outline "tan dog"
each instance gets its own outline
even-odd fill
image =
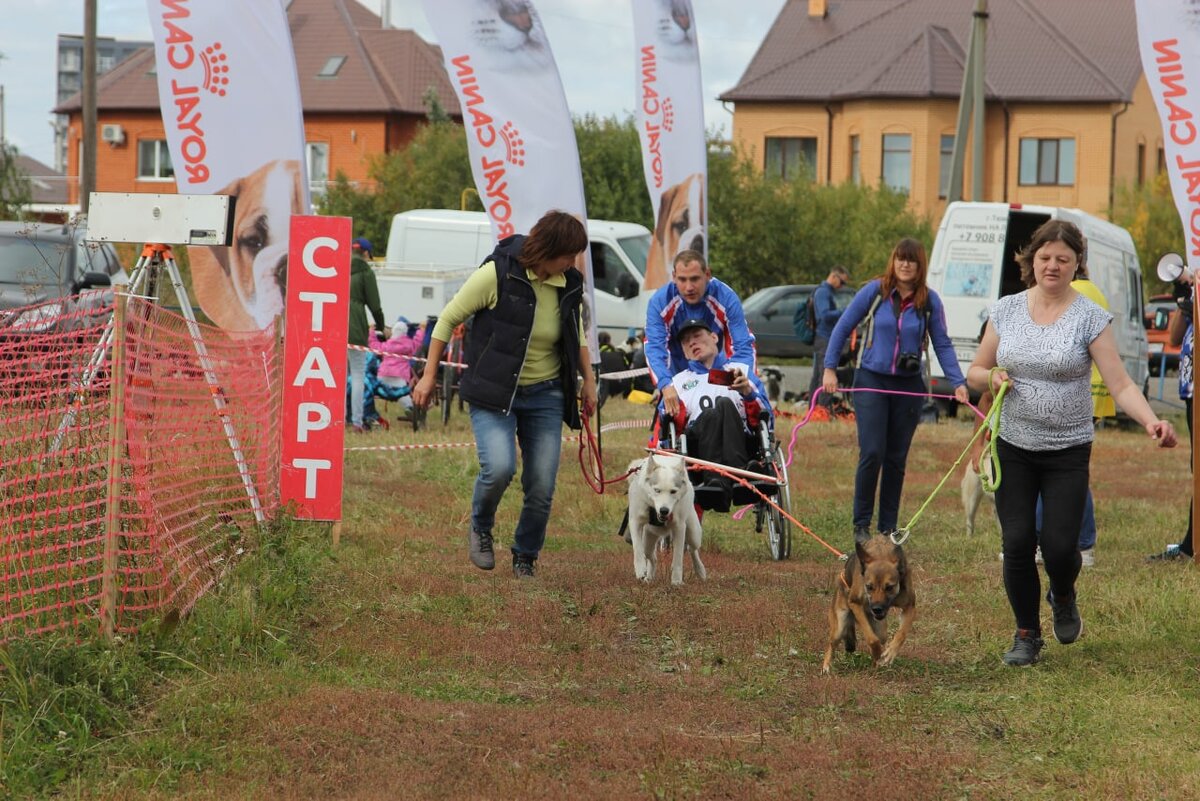
[[[979,507],[985,497],[995,503],[994,494],[985,490],[983,486],[984,476],[992,483],[992,465],[990,459],[984,459],[986,445],[990,438],[990,432],[986,432],[975,440],[960,485],[962,503],[966,519],[967,535],[973,535],[975,530],[975,518]],[[990,394],[986,394],[980,399],[979,410],[985,414],[991,408],[992,398]],[[976,421],[975,432],[983,425],[981,418]]]
[[[290,215],[302,212],[301,170],[299,161],[270,161],[249,175],[236,180],[218,193],[235,196],[233,245],[229,247],[189,247],[194,294],[205,314],[223,329],[241,331],[259,330],[271,324],[284,307]]]
[[[675,257],[681,250],[690,249],[704,252],[706,239],[704,189],[704,176],[700,173],[694,173],[681,182],[666,189],[661,195],[658,216],[647,264],[644,284],[648,289],[661,286],[671,281],[671,267]]]
[[[835,585],[835,592],[828,616],[830,631],[822,669],[823,674],[830,672],[834,649],[840,641],[848,653],[856,650],[856,624],[871,652],[873,665],[886,666],[894,660],[914,624],[916,599],[903,550],[886,536],[877,534],[865,543],[856,543],[856,551],[847,562]],[[899,610],[900,626],[885,649],[883,644],[887,633],[886,618],[892,606]]]

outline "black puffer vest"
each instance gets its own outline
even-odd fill
[[[495,308],[480,310],[475,314],[466,346],[465,357],[468,366],[459,385],[462,398],[473,405],[509,414],[516,391],[518,379],[525,360],[534,320],[536,295],[523,266],[516,260],[526,237],[518,235],[501,240],[488,260],[494,262],[497,276],[497,302]],[[567,287],[558,289],[558,307],[561,332],[559,351],[561,365],[560,380],[564,397],[563,420],[573,430],[581,427],[577,394],[577,378],[580,366],[579,316],[582,299],[582,276],[573,268],[565,273]]]

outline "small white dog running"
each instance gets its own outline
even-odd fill
[[[669,537],[672,551],[671,584],[683,585],[683,562],[685,546],[690,550],[694,572],[702,580],[706,580],[706,570],[700,558],[702,529],[694,504],[694,490],[688,478],[686,462],[678,456],[651,455],[631,463],[630,468],[640,467],[629,479],[628,495],[629,513],[629,530],[633,548],[635,577],[646,582],[654,581],[657,559],[657,548],[661,540]]]

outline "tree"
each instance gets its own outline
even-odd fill
[[[1117,189],[1112,216],[1113,222],[1129,230],[1134,242],[1143,274],[1143,284],[1148,294],[1154,294],[1151,287],[1163,286],[1156,273],[1157,261],[1167,252],[1186,253],[1183,229],[1178,210],[1173,198],[1167,173],[1163,171],[1141,186],[1123,185]]]
[[[765,175],[735,147],[725,155],[716,155],[710,146],[709,171],[709,255],[715,272],[744,296],[770,285],[819,282],[834,264],[842,264],[860,281],[881,273],[891,249],[899,238],[910,235],[930,247],[933,237],[931,221],[910,211],[907,197],[885,187],[873,188],[853,184],[821,185],[805,180],[786,181]]]
[[[773,284],[812,283],[822,279],[834,264],[842,264],[861,279],[881,273],[888,254],[899,237],[912,236],[931,246],[933,233],[930,221],[909,211],[907,197],[886,188],[877,189],[849,184],[822,186],[806,180],[787,181],[767,176],[740,152],[712,139],[709,143],[708,219],[710,259],[717,274],[744,295]],[[474,189],[465,132],[461,124],[445,121],[425,124],[405,149],[376,159],[369,170],[374,190],[355,187],[339,174],[320,205],[322,213],[352,216],[357,234],[368,236],[382,253],[394,213],[415,208],[482,208]],[[591,218],[637,222],[652,229],[654,221],[641,162],[641,150],[634,119],[600,118],[588,115],[574,121],[588,211]]]
[[[0,219],[22,219],[26,209],[32,201],[32,185],[28,176],[17,163],[18,150],[0,141]]]

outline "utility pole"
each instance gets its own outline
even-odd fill
[[[985,58],[986,26],[988,17],[987,0],[977,0],[964,67],[964,74],[958,113],[947,201],[952,202],[962,199],[963,194],[965,151],[969,120],[974,120],[972,137],[973,153],[972,199],[984,201],[984,138]]]
[[[82,162],[80,172],[80,207],[83,214],[88,212],[90,195],[96,185],[97,113],[96,66],[97,0],[84,0],[84,26],[82,92]]]

